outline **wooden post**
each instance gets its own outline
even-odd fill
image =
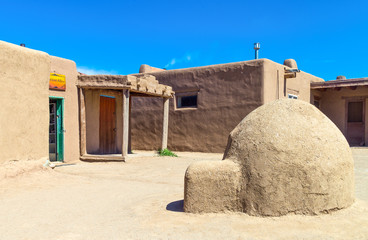
[[[162,144],[161,148],[162,150],[167,148],[168,136],[168,127],[169,109],[169,98],[163,98],[163,129],[162,140]]]
[[[131,117],[132,101],[132,95],[130,95],[129,102],[129,130],[128,145],[128,153],[130,154],[132,153],[131,144]]]
[[[122,112],[123,116],[123,130],[122,149],[122,156],[125,157],[127,156],[128,152],[129,131],[129,102],[130,94],[129,89],[124,89],[123,92],[123,108]]]
[[[82,156],[86,154],[86,109],[85,104],[86,106],[85,99],[85,90],[81,88],[79,88],[79,95],[80,113],[80,156]]]

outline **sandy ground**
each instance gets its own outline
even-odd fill
[[[242,213],[194,215],[182,212],[183,188],[184,173],[190,163],[202,160],[221,160],[222,154],[190,153],[179,153],[179,158],[163,157],[155,157],[152,152],[137,152],[125,163],[93,163],[79,162],[59,165],[54,170],[42,168],[41,162],[10,162],[0,166],[0,239],[169,239],[364,239],[368,239],[368,149],[353,149],[356,169],[356,201],[350,208],[327,215],[315,216],[301,216],[293,215],[275,218],[271,217],[266,218],[252,217]]]

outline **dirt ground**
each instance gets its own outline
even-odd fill
[[[126,163],[117,162],[95,163],[78,162],[58,165],[54,170],[42,168],[42,162],[9,162],[0,166],[0,239],[51,239],[55,240],[68,239],[216,239],[353,239],[368,239],[368,149],[353,149],[355,164],[356,188],[356,201],[351,207],[328,215],[314,216],[303,216],[293,215],[281,217],[254,217],[241,213],[217,214],[189,214],[182,212],[184,176],[187,166],[193,162],[203,160],[221,161],[222,154],[191,153],[180,152],[178,158],[154,156],[154,152],[138,152],[130,157]]]

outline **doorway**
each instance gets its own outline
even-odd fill
[[[363,100],[352,100],[347,102],[347,112],[346,116],[347,128],[347,139],[350,145],[353,146],[361,146],[365,145],[365,134],[364,111],[365,105]]]
[[[49,100],[49,153],[49,157],[50,161],[64,161],[64,123],[63,119],[64,115],[63,116],[64,110],[64,99],[60,97],[50,97]]]
[[[115,97],[104,95],[100,95],[100,106],[99,129],[99,149],[101,154],[113,154],[117,153],[116,146],[116,101]]]

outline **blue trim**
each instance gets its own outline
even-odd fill
[[[54,99],[60,99],[64,100],[64,97],[50,96],[49,97],[49,98]]]
[[[62,146],[60,150],[58,147],[59,144],[56,145],[57,156],[56,160],[59,162],[64,162],[65,144],[64,138],[65,140],[64,133],[64,97],[50,96],[49,95],[49,99],[57,100],[61,106],[61,120],[60,125],[61,125],[59,130],[61,131],[59,133],[57,129],[56,130],[57,137],[57,141],[58,143],[60,140]],[[63,135],[60,138],[59,134]],[[61,138],[63,139],[60,139]]]
[[[101,95],[99,96],[110,98],[114,98],[116,97],[105,95]]]

